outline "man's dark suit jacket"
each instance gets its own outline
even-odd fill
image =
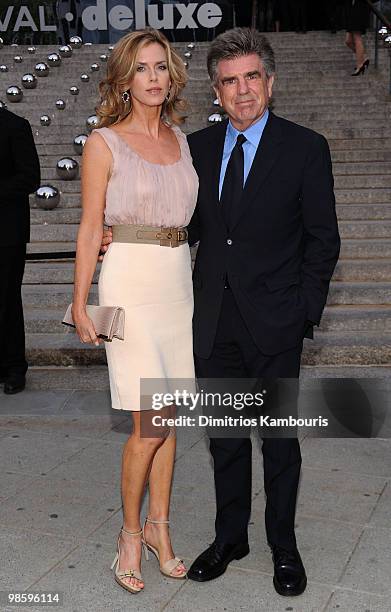
[[[193,321],[195,354],[208,359],[212,350],[222,302],[225,282],[227,278],[242,316],[258,348],[265,354],[272,355],[292,348],[301,342],[309,321],[318,325],[326,302],[331,277],[339,255],[340,242],[336,217],[331,158],[326,139],[315,132],[278,117],[271,112],[246,182],[242,200],[237,210],[229,231],[224,223],[219,202],[219,179],[227,122],[191,134],[188,139],[194,165],[200,180],[198,200],[195,212],[189,226],[189,244],[200,241],[193,275],[195,307]]]
[[[5,247],[29,242],[30,234],[30,214],[28,194],[33,192],[40,186],[40,170],[39,161],[30,125],[28,121],[1,107],[0,112],[0,211],[3,229],[2,243]]]

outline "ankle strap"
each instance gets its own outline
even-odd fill
[[[135,532],[131,532],[122,527],[121,526],[121,531],[122,531],[128,534],[129,535],[135,536],[143,534],[142,533],[142,529],[139,529],[141,530]]]
[[[150,523],[157,524],[169,524],[170,521],[168,520],[153,520],[146,517],[145,521]]]

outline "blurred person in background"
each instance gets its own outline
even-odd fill
[[[30,222],[29,195],[40,186],[40,170],[39,161],[30,125],[28,121],[4,108],[0,108],[0,207],[5,230],[2,241],[5,251],[0,260],[0,380],[4,385],[4,394],[15,394],[25,389],[25,377],[28,366],[25,355],[25,335],[21,289],[25,264],[26,246],[30,238]]]
[[[369,65],[369,62],[362,37],[366,32],[369,21],[370,8],[365,0],[345,0],[345,7],[346,36],[345,43],[352,51],[355,55],[356,61],[356,67],[351,76],[358,76],[364,74]]]

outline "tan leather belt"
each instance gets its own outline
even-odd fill
[[[112,225],[113,238],[113,242],[135,243],[154,244],[162,246],[177,247],[188,242],[188,232],[186,227],[174,228],[157,227],[144,225]]]

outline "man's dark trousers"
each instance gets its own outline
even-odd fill
[[[0,258],[0,335],[1,355],[0,360],[2,375],[9,378],[23,377],[27,370],[27,362],[25,356],[25,339],[24,322],[21,291],[22,282],[25,265],[26,244],[22,243],[17,245],[7,246],[5,257]]]
[[[278,354],[270,356],[262,354],[254,342],[238,309],[232,291],[227,287],[224,294],[215,340],[210,358],[206,359],[195,356],[197,378],[278,378],[298,378],[299,374],[302,343],[293,348]],[[210,439],[210,449],[214,462],[214,466],[217,512],[215,525],[217,542],[234,544],[248,541],[247,531],[251,508],[252,451],[250,438],[226,438],[218,437]],[[301,464],[300,444],[296,438],[268,438],[263,439],[264,486],[266,495],[266,509],[265,513],[266,533],[269,544],[277,545],[287,549],[293,549],[296,545],[294,530],[295,507]]]

